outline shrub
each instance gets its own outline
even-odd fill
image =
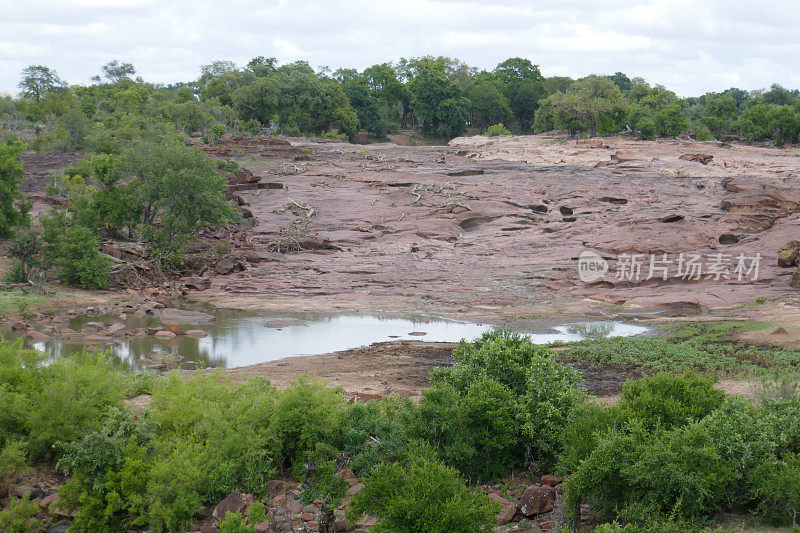
[[[18,157],[25,149],[25,144],[21,142],[6,142],[0,141],[0,238],[5,238],[11,235],[14,227],[28,225],[28,212],[31,205],[20,192],[18,187],[24,177],[23,167]]]
[[[78,226],[67,226],[62,228],[63,232],[46,234],[45,238],[47,245],[45,249],[46,257],[57,268],[59,277],[66,283],[87,289],[103,289],[108,283],[110,261],[98,251],[98,240],[89,228]]]
[[[588,402],[571,411],[561,435],[562,448],[563,452],[559,460],[560,469],[566,474],[573,473],[598,445],[598,439],[609,430],[617,427],[622,420],[620,410],[615,407],[605,407],[592,402]]]
[[[446,533],[457,531],[466,533],[491,531],[494,524],[494,516],[499,510],[499,504],[489,501],[484,494],[469,490],[463,480],[454,469],[446,466],[434,458],[434,452],[425,446],[415,446],[409,450],[406,463],[383,463],[375,467],[365,480],[362,490],[353,497],[347,518],[354,521],[365,513],[378,519],[373,530],[377,532]]]
[[[249,523],[253,525],[257,525],[267,519],[267,511],[266,507],[262,501],[256,500],[248,509],[248,519]]]
[[[39,514],[40,509],[38,503],[30,501],[29,496],[20,499],[12,497],[7,508],[0,511],[0,529],[8,533],[28,533],[45,532],[44,525],[34,517]]]
[[[503,136],[512,135],[511,131],[506,128],[502,123],[500,123],[489,127],[486,132],[486,135],[491,137],[496,136]]]
[[[758,502],[758,509],[762,516],[773,522],[797,527],[797,518],[800,511],[800,468],[800,456],[788,453],[783,461],[773,461],[765,463],[752,471],[750,481],[754,487],[754,494]]]
[[[710,379],[694,374],[680,375],[676,376],[664,373],[660,373],[653,376],[627,381],[623,386],[619,407],[626,417],[639,418],[647,428],[661,427],[667,429],[677,425],[682,425],[692,420],[697,420],[709,414],[723,403],[724,393],[714,388]]]
[[[349,409],[349,419],[344,439],[344,450],[353,455],[349,465],[350,469],[357,474],[367,474],[374,465],[383,462],[394,462],[400,459],[409,440],[408,429],[411,423],[414,407],[410,400],[392,396],[383,400],[364,403],[357,402]]]
[[[220,524],[219,531],[221,533],[253,533],[255,529],[246,525],[242,514],[238,512],[228,512]]]
[[[487,480],[506,475],[512,467],[520,465],[524,457],[524,448],[521,439],[521,406],[510,389],[490,378],[483,378],[472,382],[463,393],[447,384],[441,384],[423,392],[423,399],[417,411],[412,430],[414,434],[432,444],[446,463],[456,467],[470,479]]]
[[[277,395],[272,422],[276,434],[274,456],[279,465],[292,467],[296,477],[301,477],[303,463],[308,459],[319,442],[340,448],[343,442],[347,413],[347,404],[342,388],[328,389],[325,384],[316,380],[311,381],[305,376],[300,376],[292,382],[291,386]]]

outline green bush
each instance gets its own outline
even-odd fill
[[[253,533],[255,529],[247,525],[241,513],[237,512],[230,512],[225,515],[225,517],[220,524],[219,531],[221,533]]]
[[[412,434],[431,443],[446,463],[457,468],[467,477],[474,480],[489,480],[505,476],[512,468],[521,464],[525,456],[525,450],[520,429],[523,423],[521,405],[510,389],[492,379],[486,378],[474,381],[462,392],[447,384],[440,384],[423,392],[423,397],[412,426]]]
[[[382,463],[374,468],[364,481],[363,489],[353,497],[348,512],[348,518],[354,522],[364,513],[379,519],[372,531],[381,532],[417,533],[484,532],[491,531],[494,525],[494,515],[499,512],[499,504],[489,501],[484,494],[470,491],[456,471],[435,459],[433,450],[423,446],[410,448],[405,463]]]
[[[760,465],[751,472],[750,481],[754,487],[753,493],[757,500],[758,511],[766,518],[772,522],[797,527],[798,512],[800,512],[800,462],[800,456],[788,453],[783,461],[771,461]]]
[[[414,406],[409,399],[403,399],[393,396],[380,401],[357,402],[350,408],[345,441],[344,450],[352,456],[349,465],[350,469],[357,474],[367,474],[374,465],[383,462],[394,462],[400,459],[410,438],[408,429],[411,425],[414,414]]]
[[[501,123],[489,127],[486,132],[486,135],[491,137],[498,136],[507,136],[512,134],[510,130],[509,130]]]
[[[568,416],[566,425],[561,434],[562,448],[563,452],[559,460],[560,470],[565,474],[569,474],[578,469],[581,464],[592,452],[598,445],[598,439],[609,430],[617,427],[622,421],[622,416],[619,409],[615,407],[605,407],[593,402],[589,402],[572,410]]]
[[[678,425],[683,425],[692,420],[698,420],[709,414],[720,406],[724,399],[724,393],[714,388],[711,380],[702,376],[690,374],[676,376],[664,373],[628,381],[624,384],[619,406],[623,416],[640,419],[646,428],[660,427],[665,430]]]
[[[28,496],[21,499],[12,496],[7,508],[0,510],[0,530],[9,533],[31,533],[44,532],[45,528],[43,524],[35,518],[39,513],[40,509],[38,503],[30,501]]]
[[[107,287],[111,261],[101,254],[98,249],[98,240],[89,228],[78,226],[61,226],[61,231],[46,229],[45,236],[45,254],[47,258],[57,269],[59,278],[68,284],[87,289],[101,289]],[[48,225],[47,219],[43,219],[43,224]]]
[[[18,157],[25,149],[25,144],[19,141],[13,142],[9,140],[8,142],[0,141],[0,238],[8,238],[15,227],[24,226],[29,223],[28,212],[31,206],[19,190],[19,185],[24,177],[23,167]]]
[[[331,389],[326,388],[325,384],[316,380],[311,381],[305,376],[300,376],[292,382],[291,386],[278,394],[275,404],[273,417],[271,422],[276,433],[274,455],[276,462],[284,468],[291,467],[297,478],[301,476],[303,465],[310,457],[319,442],[340,449],[343,444],[346,426],[348,409],[344,393],[341,388]]]

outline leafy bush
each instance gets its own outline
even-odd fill
[[[409,449],[405,464],[397,462],[377,465],[365,479],[363,489],[352,498],[347,518],[354,521],[366,513],[379,519],[372,530],[379,532],[447,533],[457,531],[466,533],[491,531],[494,524],[494,516],[499,510],[499,504],[489,501],[484,494],[470,491],[456,471],[438,461],[433,451],[425,446],[416,446]]]
[[[507,136],[512,134],[510,130],[509,130],[501,123],[489,127],[486,132],[486,135],[491,137],[496,136]]]
[[[319,442],[340,449],[343,443],[347,413],[347,404],[342,388],[328,389],[325,384],[316,380],[311,381],[305,376],[300,376],[293,381],[290,387],[280,393],[275,402],[273,418],[271,422],[276,433],[274,456],[279,465],[291,467],[297,478],[301,476],[303,464],[311,455]]]
[[[0,529],[8,533],[30,533],[45,532],[44,525],[34,517],[39,514],[39,505],[35,502],[31,502],[28,496],[21,499],[14,497],[11,498],[9,505],[6,509],[0,510]]]
[[[47,228],[47,224],[56,224],[57,218],[48,219],[44,217],[43,222],[46,228],[45,237],[45,254],[48,260],[57,268],[59,277],[66,283],[87,289],[102,289],[108,284],[110,261],[98,251],[98,240],[89,228],[78,226],[66,226]]]
[[[664,373],[659,374],[628,381],[624,384],[619,406],[623,416],[640,419],[645,426],[650,429],[657,427],[665,429],[685,424],[692,420],[698,420],[709,414],[723,403],[724,393],[714,388],[711,380],[697,375],[688,374],[676,376]]]
[[[31,206],[19,190],[19,185],[24,177],[23,167],[18,157],[25,149],[25,144],[19,141],[13,142],[9,140],[8,142],[0,141],[0,238],[9,237],[15,227],[28,225],[28,212]]]
[[[349,409],[349,419],[344,439],[344,450],[352,455],[349,465],[350,469],[357,474],[367,474],[374,465],[383,462],[399,461],[410,438],[408,430],[412,422],[414,406],[409,399],[404,399],[392,396],[381,401],[372,401],[365,403],[357,402]]]
[[[757,499],[759,512],[770,521],[797,527],[798,512],[800,508],[800,465],[800,456],[789,452],[783,461],[773,461],[762,464],[752,471],[750,481],[754,487],[753,493]]]

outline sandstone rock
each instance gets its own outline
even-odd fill
[[[15,331],[22,331],[27,330],[29,326],[26,322],[22,321],[18,321],[13,324],[12,325],[11,329]]]
[[[307,522],[310,522],[314,520],[314,516],[313,514],[308,512],[303,512],[300,516],[301,519]]]
[[[545,513],[552,510],[555,502],[555,491],[548,487],[544,487],[533,485],[526,489],[519,501],[519,509],[522,514],[528,517],[534,516],[541,513]]]
[[[126,325],[122,323],[115,323],[110,326],[109,325],[108,332],[111,334],[118,334],[124,332],[126,328]]]
[[[237,491],[230,494],[217,505],[214,509],[212,516],[219,521],[223,520],[225,516],[228,512],[235,512],[244,513],[255,500],[251,494],[243,493]]]
[[[680,156],[679,159],[684,160],[692,161],[694,162],[698,162],[704,165],[708,165],[708,163],[713,159],[713,155],[709,154],[697,153],[691,154],[685,154]]]
[[[274,497],[275,496],[287,492],[288,487],[285,481],[279,480],[269,480],[266,485],[266,488],[269,495]]]
[[[640,158],[640,156],[633,152],[629,152],[619,150],[610,156],[611,160],[618,163],[628,162],[629,161],[634,161]]]
[[[545,486],[554,487],[558,485],[563,482],[563,478],[553,475],[543,475],[540,483],[543,487]]]
[[[154,334],[154,338],[166,340],[175,338],[177,335],[171,331],[161,330]]]
[[[207,337],[208,333],[202,330],[194,329],[190,330],[187,330],[185,333],[186,336],[194,338],[202,338]]]
[[[778,266],[784,268],[792,267],[797,264],[800,259],[800,241],[793,240],[783,246],[778,255]]]
[[[173,333],[176,335],[180,335],[184,334],[184,332],[180,325],[176,323],[171,323],[164,326],[163,325],[162,331],[168,331]]]
[[[81,333],[95,333],[106,330],[106,325],[100,322],[87,322],[81,330]]]
[[[505,525],[512,521],[518,509],[517,504],[511,502],[496,492],[492,492],[488,494],[488,498],[501,504],[501,511],[495,517],[496,522],[500,525]]]
[[[31,330],[27,332],[27,337],[31,339],[31,341],[36,342],[47,342],[53,339],[51,336],[41,332],[33,331],[35,330]]]
[[[607,145],[600,139],[580,139],[576,141],[576,146],[586,148],[607,148]]]
[[[41,489],[34,487],[30,485],[14,485],[9,489],[10,493],[20,498],[21,498],[27,495],[32,499],[39,498],[43,496]]]
[[[282,507],[286,505],[287,501],[287,496],[284,494],[278,494],[273,498],[272,505],[276,507]]]
[[[334,533],[341,533],[347,531],[347,525],[346,520],[335,520],[333,526]]]
[[[270,521],[271,520],[267,519],[262,522],[254,526],[255,533],[268,533],[270,530]]]
[[[798,268],[792,275],[790,279],[790,286],[794,288],[800,288],[800,267],[798,267]]]
[[[287,498],[285,507],[290,513],[295,514],[301,513],[303,509],[302,503],[292,498]]]
[[[182,279],[184,286],[190,289],[200,291],[206,290],[210,287],[211,283],[211,279],[204,278],[197,276],[193,276],[186,278]]]
[[[232,259],[228,258],[224,258],[215,264],[214,269],[217,274],[224,275],[232,273],[236,267],[236,263]]]
[[[542,530],[549,530],[553,529],[557,526],[557,522],[552,520],[550,521],[543,521],[539,523],[539,528]]]
[[[161,326],[157,326],[153,327],[150,327],[146,328],[147,335],[154,335],[159,332],[163,329]]]

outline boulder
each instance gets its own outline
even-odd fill
[[[211,280],[197,276],[192,276],[181,280],[186,288],[198,291],[202,291],[208,289],[211,284]]]
[[[680,155],[679,159],[684,160],[696,162],[706,165],[713,159],[713,155],[709,154],[699,153],[692,153],[688,154]]]
[[[162,330],[155,333],[154,337],[158,339],[166,340],[175,338],[177,335],[174,333],[170,331],[164,330]]]
[[[191,329],[193,330],[187,330],[185,333],[186,336],[194,338],[203,338],[207,336],[208,335],[206,331],[195,329]]]
[[[27,330],[29,326],[26,322],[22,321],[18,321],[14,323],[13,323],[11,327],[12,330],[17,331],[22,331]]]
[[[783,246],[778,255],[778,266],[782,268],[786,268],[794,266],[798,263],[798,259],[800,259],[800,241],[793,240]]]
[[[517,504],[511,502],[496,492],[492,492],[488,494],[488,498],[501,504],[501,511],[494,517],[498,525],[505,525],[512,521],[518,510]]]
[[[277,495],[286,493],[288,489],[287,483],[281,480],[274,479],[268,481],[266,485],[267,493],[273,497]]]
[[[27,337],[31,339],[34,343],[43,342],[47,342],[53,339],[51,336],[44,333],[32,330],[27,331]]]
[[[87,322],[81,330],[81,333],[96,333],[105,330],[106,326],[103,322]]]
[[[794,288],[800,288],[800,267],[797,268],[797,269],[792,275],[790,279],[790,286]]]
[[[113,335],[114,334],[119,334],[125,331],[127,326],[123,323],[118,323],[120,322],[112,324],[108,329],[108,332]]]
[[[234,272],[236,267],[236,263],[232,259],[228,258],[222,258],[214,267],[214,269],[217,274],[224,275]]]
[[[180,335],[184,334],[184,332],[180,325],[176,323],[171,323],[164,326],[163,325],[162,331],[168,331],[173,333],[176,335]]]
[[[243,493],[236,491],[230,494],[215,507],[212,516],[217,520],[222,521],[228,512],[236,512],[244,514],[247,509],[254,503],[255,499],[251,494]]]
[[[533,485],[526,489],[519,501],[519,509],[521,513],[527,517],[535,516],[537,514],[549,512],[553,509],[556,493],[552,488]]]
[[[558,485],[563,482],[563,478],[555,475],[544,475],[541,479],[540,485],[544,487],[554,487]]]
[[[21,498],[27,495],[32,499],[39,498],[43,496],[43,492],[38,488],[28,485],[13,485],[9,490],[10,493],[20,498]]]

